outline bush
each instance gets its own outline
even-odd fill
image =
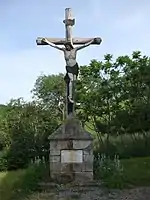
[[[29,165],[29,161],[30,161],[27,154],[25,150],[24,151],[25,147],[21,152],[20,149],[16,148],[18,147],[16,145],[15,148],[9,148],[5,150],[0,153],[0,171],[11,170],[21,169],[25,168]]]
[[[103,181],[104,185],[108,187],[119,188],[123,188],[125,186],[123,170],[123,166],[121,165],[120,161],[116,155],[114,158],[115,159],[111,159],[105,155],[98,154],[94,156],[94,175],[96,179],[99,179]]]
[[[6,153],[7,152],[4,151],[0,152],[0,171],[4,171],[7,170],[7,162]]]
[[[11,170],[22,169],[26,168],[29,164],[30,163],[29,152],[28,146],[26,145],[21,141],[16,141],[18,142],[13,142],[7,151],[7,170]]]

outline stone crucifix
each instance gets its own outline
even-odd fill
[[[66,34],[66,38],[50,38],[38,37],[36,41],[37,45],[50,45],[50,46],[62,51],[64,54],[64,56],[66,64],[66,74],[64,78],[66,83],[67,92],[66,93],[66,100],[67,100],[66,104],[67,116],[72,113],[74,112],[74,110],[75,102],[74,104],[75,98],[75,82],[77,79],[79,71],[79,67],[77,62],[76,59],[77,51],[89,46],[89,45],[94,44],[100,44],[102,40],[98,37],[99,38],[72,38],[72,27],[75,23],[75,18],[74,20],[72,16],[72,12],[71,8],[66,8],[65,11],[65,19],[63,22],[65,25]],[[60,47],[57,45],[64,45],[64,47]],[[82,45],[80,46],[74,47],[74,45]]]

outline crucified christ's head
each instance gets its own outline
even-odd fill
[[[73,48],[72,44],[70,42],[66,42],[64,45],[66,50],[69,51],[71,51]]]

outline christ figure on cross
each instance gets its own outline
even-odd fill
[[[65,77],[69,79],[69,94],[68,98],[70,102],[70,103],[74,103],[73,96],[73,82],[77,80],[78,75],[79,71],[79,67],[77,62],[76,59],[77,51],[89,46],[89,45],[93,43],[94,40],[96,40],[96,38],[91,39],[90,41],[81,46],[75,47],[73,46],[72,42],[67,42],[63,45],[66,46],[62,48],[49,41],[47,38],[43,38],[42,40],[48,44],[52,47],[53,47],[64,52],[64,55],[66,63],[66,75]]]

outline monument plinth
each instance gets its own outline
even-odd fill
[[[63,183],[66,182],[77,181],[92,181],[93,179],[93,155],[92,140],[93,140],[90,134],[82,128],[80,122],[74,115],[68,117],[64,123],[49,137],[50,143],[50,172],[52,180]]]

